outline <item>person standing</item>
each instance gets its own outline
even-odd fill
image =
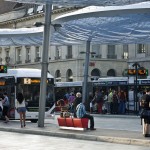
[[[112,114],[112,108],[113,110],[112,104],[113,106],[112,102],[113,104],[113,93],[111,89],[108,95],[108,104],[107,102],[108,106],[107,108],[108,108],[107,112],[108,114]]]
[[[114,114],[118,114],[118,96],[116,91],[114,91],[113,94],[112,101],[113,99],[112,106],[112,113]]]
[[[81,103],[82,101],[82,94],[79,92],[77,92],[76,95],[76,97],[74,101],[72,106],[74,107],[72,108],[74,112],[74,117],[76,118],[77,117],[76,114],[76,109],[77,105]]]
[[[125,114],[126,110],[126,95],[124,91],[122,90],[118,93],[119,101],[119,113],[121,114]]]
[[[146,95],[145,93],[141,99],[140,103],[140,107],[141,106],[143,110],[142,109],[141,113],[142,115],[142,110],[144,112],[148,115],[141,116],[142,119],[144,119],[143,126],[143,135],[146,137],[150,137],[150,89],[147,89]]]
[[[16,104],[17,108],[17,112],[19,113],[20,117],[21,128],[25,127],[26,125],[25,121],[26,113],[26,108],[25,101],[24,97],[22,93],[18,93],[17,96],[17,101],[16,102],[17,106]]]
[[[5,123],[9,122],[8,113],[10,105],[10,103],[6,92],[2,95],[4,96],[2,101],[3,109],[3,113],[2,111],[4,118],[5,116],[5,122],[4,120]]]
[[[96,91],[95,94],[94,99],[93,97],[94,100],[97,104],[98,113],[102,113],[103,97],[103,91],[101,89],[100,91]]]

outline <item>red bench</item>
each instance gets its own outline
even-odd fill
[[[78,118],[63,118],[59,117],[58,119],[57,117],[59,127],[62,129],[71,129],[80,130],[84,130],[88,128],[88,119],[86,118],[80,118],[82,119]]]

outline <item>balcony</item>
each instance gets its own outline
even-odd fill
[[[20,61],[16,61],[16,64],[22,64],[22,61],[18,60]]]
[[[101,58],[101,55],[91,55],[91,58]]]
[[[36,62],[40,62],[41,58],[42,57],[37,57],[33,60]]]
[[[25,60],[25,63],[30,63],[32,61],[30,60]]]
[[[66,55],[66,59],[72,59],[72,55]]]
[[[61,56],[55,56],[55,60],[57,60],[61,59]]]
[[[107,55],[107,59],[117,59],[117,55]]]
[[[128,59],[128,56],[122,55],[122,59]]]

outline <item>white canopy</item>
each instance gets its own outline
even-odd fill
[[[93,5],[98,6],[105,6],[120,5],[124,5],[137,3],[141,2],[150,1],[148,0],[6,0],[4,1],[9,1],[23,3],[28,3],[32,4],[30,3],[39,4],[44,4],[49,3],[54,5],[63,6],[74,6],[72,5],[79,6],[89,6]]]
[[[58,23],[62,25],[58,32],[54,32],[51,37],[51,44],[55,45],[59,43],[60,44],[67,44],[71,45],[86,42],[84,41],[89,41],[101,44],[121,44],[126,43],[124,44],[141,43],[150,43],[150,2],[145,2],[143,3],[135,4],[131,5],[119,6],[108,6],[106,7],[90,6],[74,12],[63,15],[59,17],[52,21],[52,24],[58,24]],[[23,45],[41,45],[43,41],[43,27],[38,27],[36,28],[32,28],[10,29],[0,29],[0,46]]]
[[[40,28],[27,28],[11,29],[0,29],[0,46],[4,46],[21,45],[40,45],[42,44],[43,36],[43,27],[38,27]]]
[[[90,6],[82,9],[68,14],[63,15],[57,18],[53,21],[53,24],[57,23],[61,23],[62,27],[59,32],[61,34],[55,34],[55,36],[53,35],[56,38],[61,40],[62,35],[69,41],[70,39],[74,40],[83,41],[87,41],[96,42],[100,44],[119,44],[123,43],[127,44],[138,43],[149,43],[150,41],[150,2],[144,2],[146,3],[141,3],[137,4],[122,6],[108,6],[106,7]]]

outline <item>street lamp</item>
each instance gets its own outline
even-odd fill
[[[138,70],[140,67],[139,63],[136,62],[131,66],[135,67],[136,75],[135,73],[135,77],[134,90],[135,88],[134,95],[134,109],[136,113],[137,111],[137,100],[138,102],[137,97],[137,82],[138,74]]]
[[[84,78],[83,82],[82,97],[82,102],[84,103],[86,99],[87,101],[87,88],[88,76],[89,62],[89,58],[90,54],[97,54],[94,52],[90,52],[90,41],[87,41],[86,46],[86,52],[80,52],[80,54],[86,54],[85,59],[84,72],[84,76],[83,74]]]

